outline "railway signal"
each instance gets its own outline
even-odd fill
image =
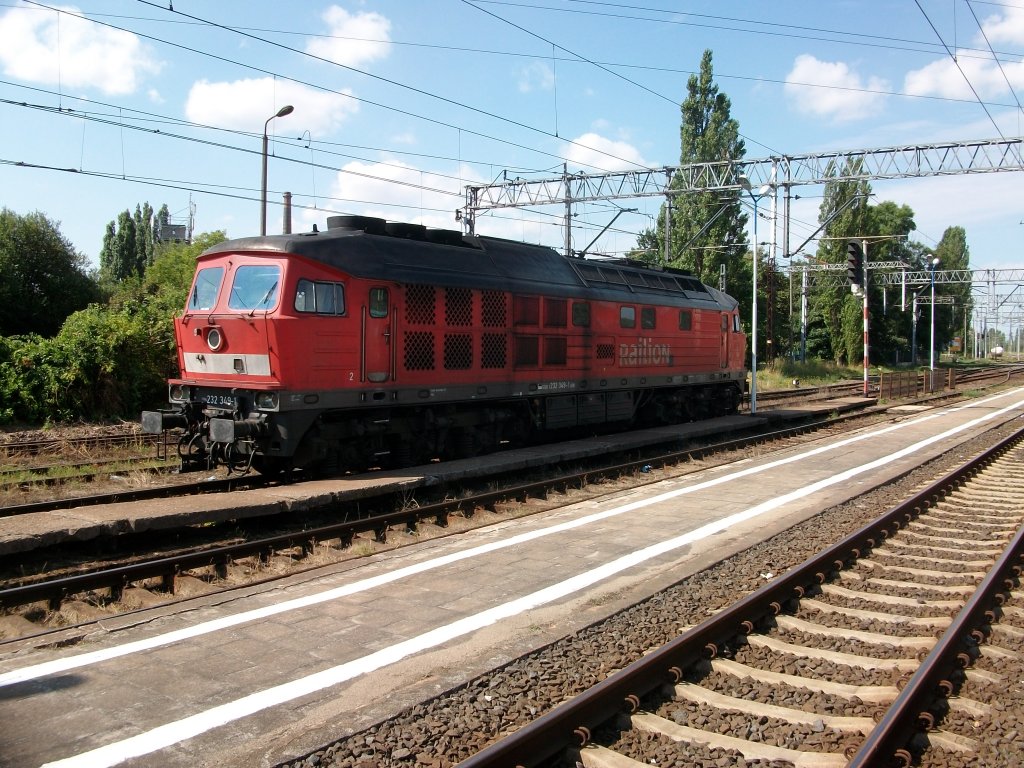
[[[847,276],[851,284],[851,289],[854,294],[859,294],[862,286],[864,262],[864,253],[862,247],[859,242],[852,240],[847,242]]]

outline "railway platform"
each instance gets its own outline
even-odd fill
[[[762,409],[755,415],[744,414],[703,421],[505,451],[475,459],[457,460],[408,468],[225,493],[87,506],[21,515],[5,519],[0,529],[0,556],[24,553],[40,548],[107,537],[288,513],[301,514],[353,502],[383,492],[404,492],[499,472],[527,471],[555,462],[586,458],[608,451],[611,446],[621,449],[638,449],[670,439],[682,441],[736,434],[764,425],[794,423],[834,412],[846,412],[866,407],[876,402],[871,398],[848,397],[805,404],[798,408]]]

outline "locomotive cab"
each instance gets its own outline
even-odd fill
[[[234,466],[252,463],[257,439],[273,437],[267,418],[279,410],[282,390],[282,315],[316,306],[317,300],[324,308],[343,301],[343,286],[330,286],[330,297],[305,280],[297,282],[289,275],[289,263],[276,254],[232,253],[201,256],[184,311],[175,321],[180,377],[169,381],[170,410],[142,413],[143,431],[158,433],[171,428],[184,428],[178,449],[184,468],[199,468],[212,462]],[[268,458],[258,462],[265,472],[273,465],[274,441],[269,439],[260,449]],[[276,441],[279,450],[288,450],[287,437]]]

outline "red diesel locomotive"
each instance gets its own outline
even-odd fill
[[[584,429],[595,431],[693,420],[736,412],[746,385],[745,346],[735,299],[682,272],[631,263],[568,258],[546,247],[364,217],[330,216],[327,231],[231,240],[202,253],[184,313],[174,321],[181,377],[169,381],[170,409],[141,414],[145,432],[183,428],[179,449],[185,469],[219,464],[275,472],[288,467],[315,467],[329,471],[377,466],[405,466],[435,458],[466,457]]]

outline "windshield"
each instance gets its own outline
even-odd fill
[[[235,270],[228,305],[230,309],[241,310],[270,310],[276,303],[281,269],[279,265],[242,265]]]
[[[200,270],[197,274],[192,292],[189,299],[188,308],[192,310],[210,310],[214,307],[224,272],[224,267],[213,267]]]

